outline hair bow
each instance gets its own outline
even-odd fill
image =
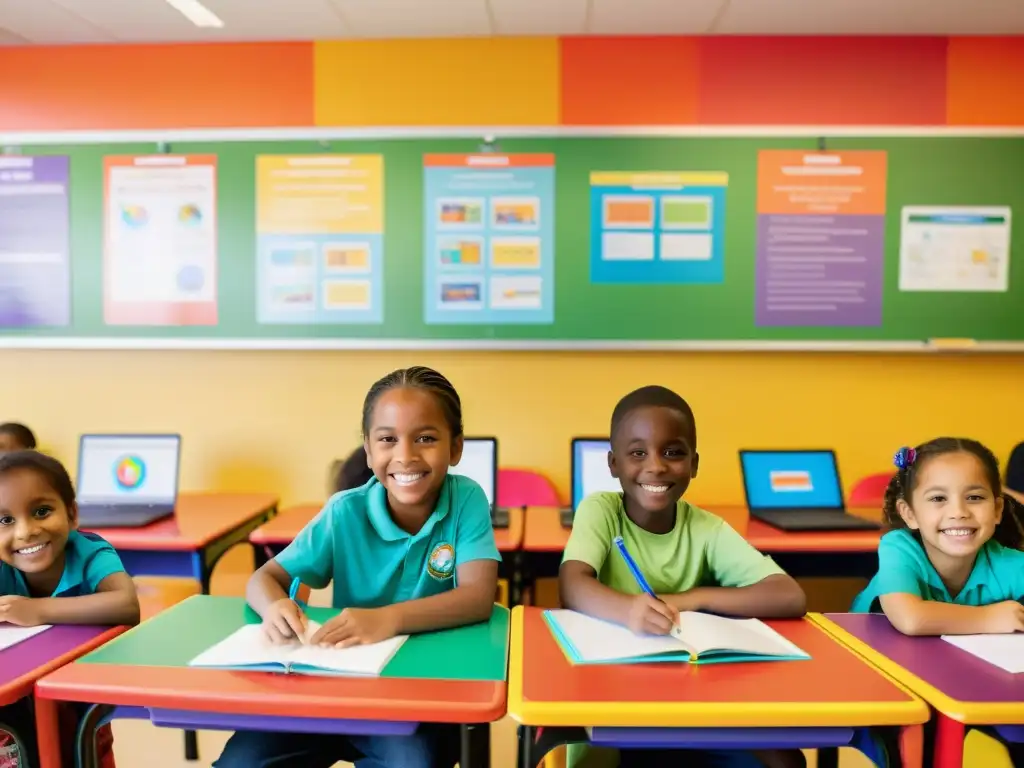
[[[898,450],[894,456],[894,465],[901,470],[903,470],[913,465],[916,459],[916,450],[913,448],[907,447],[903,447]]]

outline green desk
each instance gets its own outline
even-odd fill
[[[143,717],[160,726],[193,729],[302,731],[353,734],[409,734],[422,722],[458,724],[462,725],[462,767],[489,765],[489,724],[505,715],[509,611],[496,605],[488,623],[410,637],[379,677],[323,677],[191,668],[187,662],[243,625],[259,620],[241,599],[199,595],[186,600],[95,651],[43,678],[37,685],[37,712],[42,768],[58,768],[60,764],[56,726],[56,703],[63,700],[97,704],[88,712],[79,749],[84,757],[92,754],[92,737],[99,722],[115,717]],[[322,622],[337,614],[335,610],[310,608],[309,617]]]

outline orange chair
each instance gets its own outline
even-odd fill
[[[497,482],[498,488],[497,506],[505,508],[528,507],[556,507],[561,506],[557,491],[549,479],[541,473],[525,469],[500,469]]]
[[[886,489],[892,477],[892,473],[881,473],[867,476],[862,478],[856,482],[850,493],[847,503],[849,507],[869,507],[882,508]]]
[[[133,580],[135,584],[140,604],[141,619],[144,621],[175,605],[194,595],[202,594],[199,582],[193,579],[174,577],[134,576]]]

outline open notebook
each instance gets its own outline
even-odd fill
[[[733,619],[695,612],[683,612],[680,616],[680,624],[670,636],[636,635],[628,628],[568,610],[549,610],[543,614],[554,636],[572,662],[578,664],[627,663],[679,661],[706,663],[810,659],[809,655],[758,619]]]
[[[941,636],[943,640],[985,661],[1010,673],[1024,673],[1024,633],[1008,634]]]
[[[379,643],[339,649],[307,645],[298,641],[285,645],[274,645],[265,636],[259,624],[247,624],[220,642],[211,647],[189,662],[189,666],[252,671],[265,671],[328,676],[378,676],[409,636],[401,635]],[[311,637],[321,626],[310,620],[307,630],[307,638]]]

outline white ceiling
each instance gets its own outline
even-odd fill
[[[205,5],[226,23],[222,29],[198,29],[162,0],[0,0],[0,45],[155,42],[488,36],[496,35],[683,34],[1024,34],[1024,0],[203,0]]]

